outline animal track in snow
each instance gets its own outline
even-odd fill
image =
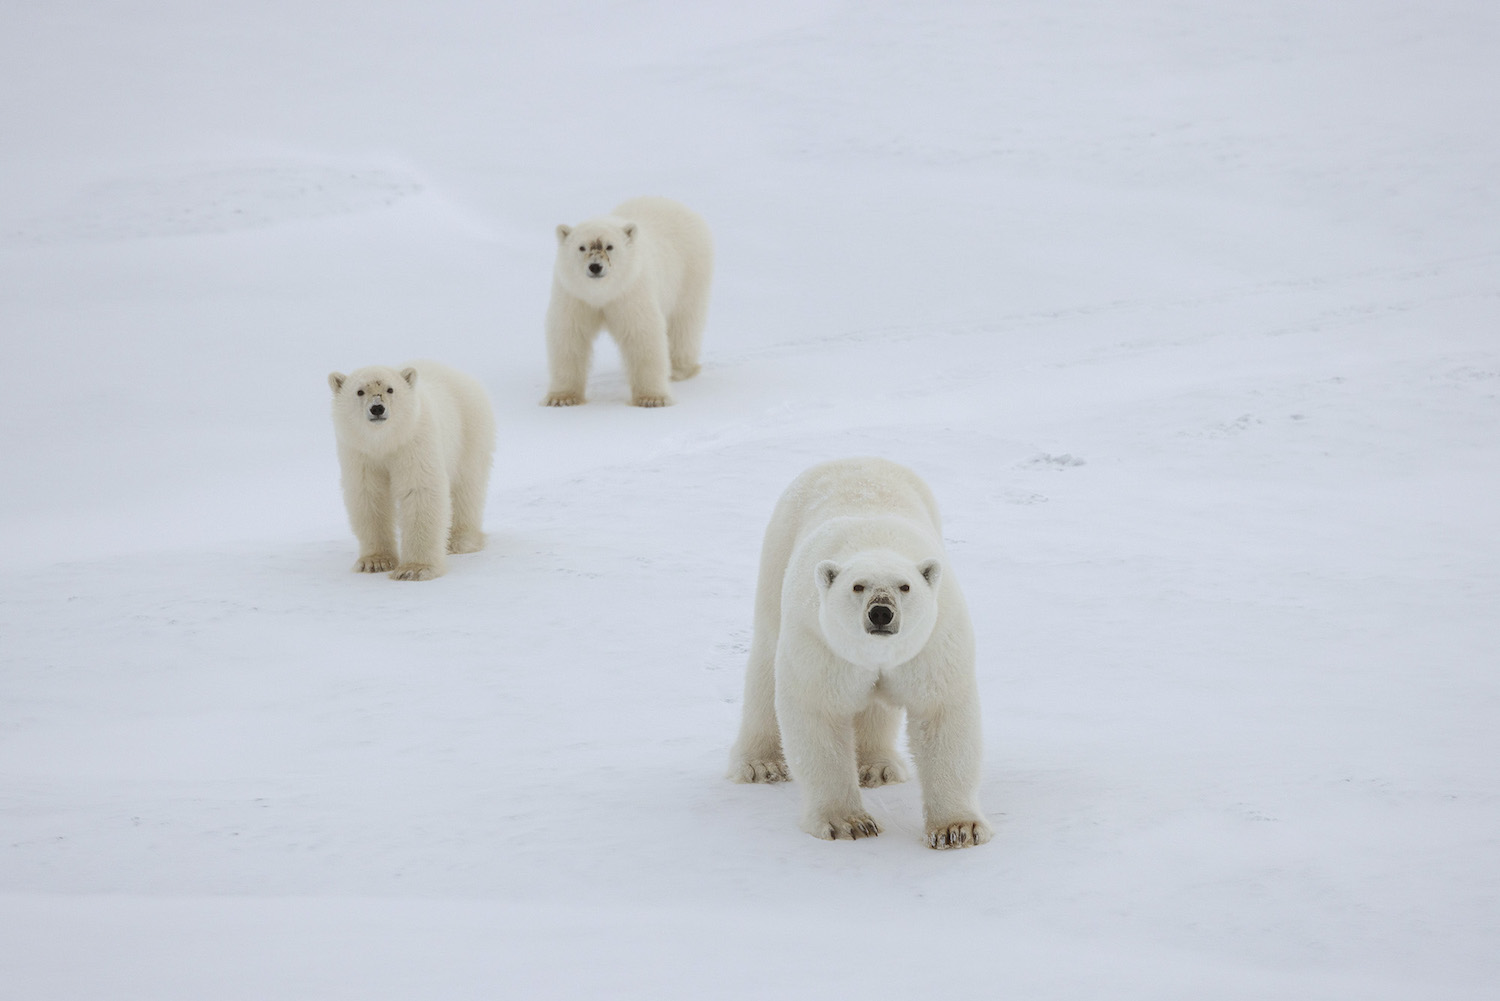
[[[1066,469],[1086,465],[1085,459],[1067,453],[1056,455],[1045,453],[1040,453],[1020,464],[1026,468],[1040,468],[1060,471]]]
[[[1207,437],[1231,437],[1242,433],[1254,426],[1264,422],[1248,413],[1229,421],[1220,422],[1210,426],[1200,434]]]
[[[288,222],[347,215],[384,208],[422,191],[422,184],[412,176],[381,168],[293,163],[269,164],[261,163],[167,167],[149,174],[118,178],[89,186],[53,212],[27,220],[0,238],[4,243],[33,245],[216,234],[268,227]]]

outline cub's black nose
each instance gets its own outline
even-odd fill
[[[870,607],[868,613],[868,617],[872,624],[881,627],[888,625],[893,620],[893,612],[891,608],[885,605],[881,605],[877,604]]]
[[[602,265],[597,262],[589,264],[589,271],[596,276],[602,272]]]
[[[370,407],[370,413],[375,416],[383,416],[385,412],[385,408],[383,404],[376,404]]]

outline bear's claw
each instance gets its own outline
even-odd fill
[[[584,403],[585,399],[581,394],[569,392],[552,392],[544,399],[543,405],[551,407],[562,407],[580,405]]]
[[[898,764],[889,760],[883,760],[859,764],[859,784],[863,787],[870,788],[907,781],[905,770]]]
[[[878,823],[866,813],[840,818],[825,818],[803,828],[816,837],[826,840],[854,840],[879,836],[882,830]]]
[[[389,571],[397,566],[397,558],[392,555],[379,553],[361,555],[354,565],[353,570],[360,573],[373,573]]]
[[[982,845],[992,838],[992,829],[982,820],[967,820],[939,826],[928,831],[928,846],[937,849],[961,848]]]
[[[395,568],[390,574],[391,579],[407,581],[424,581],[436,578],[441,572],[433,566],[422,564],[404,564]]]
[[[632,397],[631,404],[634,406],[649,408],[662,407],[670,405],[670,400],[664,395],[638,395]]]
[[[785,760],[751,760],[742,762],[735,777],[736,781],[748,783],[777,783],[791,780],[791,776]]]

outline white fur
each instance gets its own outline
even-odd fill
[[[698,372],[702,332],[706,318],[713,261],[712,238],[706,222],[688,208],[665,198],[647,197],[628,200],[608,215],[556,229],[559,243],[546,327],[550,375],[546,406],[569,406],[583,403],[594,339],[605,328],[617,342],[629,378],[633,405],[651,407],[669,405],[668,379],[685,380]]]
[[[775,782],[794,777],[805,786],[801,829],[823,839],[876,836],[881,829],[863,808],[859,787],[903,781],[907,774],[895,746],[903,708],[908,716],[908,739],[921,781],[928,843],[937,849],[982,844],[993,835],[978,803],[982,751],[972,629],[967,609],[942,547],[939,515],[931,491],[913,471],[882,459],[858,458],[819,464],[800,475],[781,497],[766,533],[762,553],[740,735],[732,751],[729,778],[743,782]],[[876,605],[883,605],[895,635],[871,634],[868,615]]]
[[[433,361],[418,361],[401,370],[380,366],[363,367],[346,376],[337,372],[329,374],[344,500],[361,550],[354,569],[360,572],[392,571],[390,577],[401,580],[429,580],[445,572],[445,554],[476,552],[485,544],[482,522],[495,435],[492,411],[484,389],[475,379]],[[371,421],[375,406],[384,407],[384,421]],[[400,526],[399,560],[396,525]]]

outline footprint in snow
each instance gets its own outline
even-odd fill
[[[1037,468],[1057,470],[1062,470],[1086,464],[1084,459],[1068,453],[1057,455],[1041,453],[1020,464],[1026,468]]]

